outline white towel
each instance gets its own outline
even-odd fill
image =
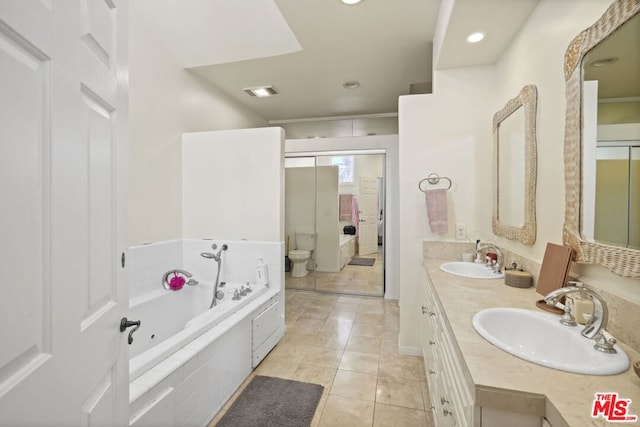
[[[426,205],[430,228],[433,233],[443,234],[448,232],[448,222],[447,199],[447,189],[434,189],[425,191]]]

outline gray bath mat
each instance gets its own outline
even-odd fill
[[[369,266],[373,266],[375,262],[375,258],[363,258],[355,257],[357,258],[352,258],[352,259],[348,264],[348,265]]]
[[[265,376],[255,376],[215,426],[220,427],[293,427],[310,426],[316,409],[324,389],[321,385]]]

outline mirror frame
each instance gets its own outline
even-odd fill
[[[494,153],[493,178],[494,196],[492,226],[494,234],[513,240],[517,240],[526,245],[532,245],[536,239],[536,196],[537,162],[536,122],[537,106],[537,87],[531,84],[523,87],[518,95],[514,98],[509,100],[504,107],[493,116],[493,145]],[[524,169],[525,176],[524,221],[522,227],[501,223],[499,213],[500,202],[499,183],[499,154],[500,150],[499,125],[513,113],[521,107],[524,109],[524,136],[525,152]]]
[[[566,85],[566,113],[564,151],[565,175],[565,220],[563,228],[563,243],[574,249],[575,261],[583,263],[600,264],[621,277],[640,278],[640,250],[619,247],[585,240],[580,229],[582,216],[582,61],[590,50],[640,11],[640,0],[616,0],[594,24],[577,35],[569,45],[565,54],[564,70]]]

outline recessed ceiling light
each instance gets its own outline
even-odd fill
[[[471,34],[466,38],[467,42],[472,43],[476,43],[484,39],[485,35],[484,33],[480,32],[476,32]]]
[[[341,2],[348,5],[352,5],[360,3],[363,0],[341,0]]]
[[[251,96],[262,97],[266,97],[278,94],[277,90],[272,86],[261,86],[263,87],[244,88],[243,90]]]
[[[594,67],[601,67],[609,65],[614,63],[618,61],[618,57],[608,57],[610,58],[606,58],[598,60],[593,61],[590,65]]]
[[[360,83],[357,81],[347,81],[343,83],[343,87],[346,89],[356,89],[360,87]]]

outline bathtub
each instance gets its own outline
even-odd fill
[[[339,240],[340,248],[340,269],[344,268],[344,267],[352,258],[355,254],[355,235],[340,235],[340,242]]]
[[[209,282],[201,282],[193,286],[185,286],[181,291],[172,291],[161,288],[155,291],[144,294],[131,300],[128,315],[130,319],[141,320],[141,326],[133,335],[134,340],[129,347],[129,380],[133,381],[153,367],[226,319],[230,316],[256,299],[269,288],[262,286],[252,286],[252,291],[235,302],[232,298],[235,290],[241,289],[242,283],[227,283],[222,289],[225,294],[223,299],[217,301],[217,305],[210,309],[214,284]]]

